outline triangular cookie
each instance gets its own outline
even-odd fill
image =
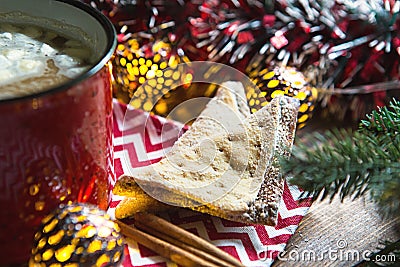
[[[215,122],[223,120],[224,114],[224,110],[234,111],[237,115],[237,119],[244,120],[250,113],[246,100],[244,89],[241,83],[237,82],[225,82],[218,90],[215,97],[209,102],[198,118],[184,135],[179,139],[182,139],[201,128],[205,134],[201,137],[205,139],[208,135],[223,134],[221,127],[214,127],[213,121]],[[115,215],[118,218],[123,218],[128,217],[138,212],[158,212],[173,207],[158,201],[144,192],[134,180],[126,177],[121,177],[113,189],[114,194],[124,196],[126,197],[116,206]]]
[[[160,162],[140,169],[136,169],[128,176],[121,177],[116,184],[116,188],[124,188],[135,179],[146,192],[159,201],[173,205],[186,207],[237,221],[267,224],[272,225],[276,223],[278,203],[283,190],[283,180],[279,172],[278,157],[283,154],[286,148],[291,146],[293,141],[297,111],[297,107],[293,99],[285,97],[276,98],[269,104],[257,112],[244,119],[238,105],[233,109],[220,100],[218,96],[210,102],[205,110],[192,126],[174,145],[170,152]]]

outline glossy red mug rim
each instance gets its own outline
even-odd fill
[[[61,2],[75,7],[89,14],[88,15],[97,20],[97,21],[102,27],[106,35],[106,39],[107,41],[103,54],[98,56],[99,60],[96,61],[89,69],[78,76],[77,77],[59,85],[50,88],[41,92],[36,93],[23,96],[19,96],[7,99],[0,99],[0,105],[14,102],[27,100],[41,97],[47,95],[56,93],[62,91],[67,90],[78,84],[92,76],[101,70],[104,66],[111,58],[114,53],[117,44],[116,31],[113,25],[109,19],[103,14],[99,11],[92,7],[82,2],[75,0],[51,0],[49,1]]]

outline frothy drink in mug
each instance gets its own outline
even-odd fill
[[[16,0],[0,0],[0,140],[0,232],[0,266],[26,263],[30,256],[34,234],[42,219],[61,203],[82,202],[90,202],[105,210],[108,206],[109,192],[109,183],[113,177],[112,138],[112,99],[111,76],[107,63],[113,54],[116,44],[116,35],[112,24],[100,13],[79,1],[69,0]]]
[[[12,13],[0,19],[0,99],[4,99],[28,95],[46,90],[72,79],[87,70],[93,61],[92,57],[93,53],[88,43],[89,39],[85,37],[85,33],[80,30],[68,25],[61,25],[56,21],[45,20],[41,18],[34,18],[18,13]],[[81,39],[75,39],[70,36],[75,31]],[[29,22],[24,24],[13,22],[17,19]],[[52,30],[38,25],[54,25]]]

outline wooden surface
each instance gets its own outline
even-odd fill
[[[360,199],[353,201],[347,200],[342,203],[335,198],[331,204],[329,201],[319,202],[315,202],[311,207],[307,215],[304,217],[297,230],[290,240],[282,257],[273,264],[273,267],[292,266],[352,266],[361,261],[363,253],[367,253],[370,249],[376,251],[380,241],[387,240],[394,241],[400,239],[400,218],[383,220],[378,214],[376,205],[364,199]],[[331,250],[331,256],[327,255]]]

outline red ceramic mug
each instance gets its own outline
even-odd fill
[[[107,209],[109,194],[108,186],[113,173],[112,120],[112,99],[111,74],[107,63],[113,55],[116,44],[116,34],[113,26],[106,17],[89,6],[78,1],[70,0],[0,0],[0,15],[16,11],[33,16],[47,18],[78,27],[92,39],[95,62],[84,72],[74,79],[43,92],[0,101],[0,266],[27,262],[30,252],[34,233],[42,218],[60,204],[78,201],[94,203],[103,209]]]

